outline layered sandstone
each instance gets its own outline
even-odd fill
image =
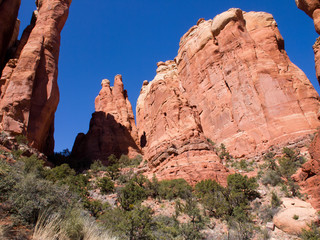
[[[79,133],[76,139],[72,151],[72,157],[78,161],[87,161],[100,160],[107,164],[107,160],[110,155],[115,154],[118,158],[123,154],[132,158],[141,153],[138,145],[138,136],[131,104],[128,99],[127,91],[124,88],[121,75],[117,75],[114,80],[114,86],[110,87],[110,81],[106,79],[101,82],[102,88],[95,100],[95,113],[92,114],[92,118],[90,122],[89,130],[87,134]]]
[[[18,36],[19,30],[19,22],[17,19],[19,9],[21,2],[21,0],[4,0],[0,1],[0,76],[2,70],[4,66],[6,56],[8,52],[8,49],[13,46]]]
[[[213,146],[208,142],[203,133],[198,112],[195,106],[192,106],[184,96],[184,90],[178,77],[176,62],[170,61],[158,63],[157,75],[151,83],[144,82],[137,104],[137,120],[140,139],[140,144],[143,150],[144,157],[148,162],[149,171],[148,172],[149,178],[155,173],[158,179],[170,179],[183,178],[192,184],[204,179],[214,179],[225,185],[228,171],[221,163],[220,159],[213,150]]]
[[[281,146],[314,133],[319,125],[318,115],[319,107],[318,95],[304,73],[290,61],[284,49],[284,41],[271,14],[259,12],[244,13],[239,9],[231,9],[209,21],[199,20],[197,26],[192,27],[181,39],[178,54],[175,60],[175,69],[172,78],[176,84],[180,98],[184,99],[192,109],[193,115],[197,116],[197,125],[204,137],[209,139],[218,144],[224,143],[231,154],[236,157],[256,155],[266,150],[273,145]],[[159,107],[169,103],[167,99],[171,95],[164,90],[159,92],[160,86],[166,90],[165,84],[157,79],[164,75],[160,71],[156,78],[150,83],[143,86],[137,106],[137,119],[140,138],[145,133],[148,145],[144,151],[147,159],[151,160],[154,150],[152,135],[156,132],[155,128],[161,128],[162,133],[166,133],[164,114],[159,114]],[[171,119],[175,126],[170,134],[174,135],[186,127]],[[157,142],[161,142],[167,134],[160,135],[155,138]],[[152,116],[153,120],[149,120],[141,116]],[[166,114],[175,108],[165,110]],[[150,108],[158,102],[157,107]],[[153,97],[145,97],[152,93]],[[145,131],[149,123],[151,127]],[[189,121],[181,120],[184,124]]]
[[[239,9],[232,9],[217,16],[212,20],[205,21],[201,18],[181,39],[178,54],[174,61],[159,62],[156,78],[149,83],[144,82],[137,104],[137,122],[139,135],[144,157],[149,162],[150,174],[156,173],[159,178],[187,178],[191,181],[210,177],[217,179],[226,175],[226,170],[221,164],[206,139],[210,139],[218,145],[224,143],[231,154],[237,158],[258,155],[274,145],[281,147],[289,143],[307,138],[314,133],[319,125],[318,114],[320,105],[318,95],[304,73],[290,61],[284,49],[284,41],[272,16],[262,12],[244,12]]]
[[[0,122],[0,129],[14,134],[26,134],[30,144],[42,152],[49,154],[53,153],[54,143],[53,135],[54,127],[54,116],[59,100],[59,92],[57,83],[59,51],[60,45],[60,34],[67,18],[71,0],[36,0],[37,10],[33,17],[33,21],[30,26],[26,29],[16,53],[15,58],[10,60],[4,70],[1,79]]]

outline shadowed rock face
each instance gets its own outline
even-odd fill
[[[6,55],[8,51],[8,50],[14,43],[18,36],[19,30],[19,21],[17,21],[17,18],[21,0],[4,0],[0,1],[0,75],[4,66]]]
[[[88,133],[87,134],[79,133],[74,144],[72,152],[72,157],[79,162],[93,161],[98,159],[108,164],[107,160],[110,155],[115,154],[118,158],[123,154],[132,158],[141,153],[137,145],[138,141],[138,136],[131,104],[128,99],[127,93],[124,89],[121,75],[116,75],[114,82],[114,87],[110,87],[110,81],[106,79],[101,82],[102,88],[95,101],[95,113],[93,113]]]
[[[224,143],[234,157],[253,156],[265,151],[272,145],[281,146],[298,139],[305,138],[314,133],[319,125],[318,115],[319,105],[318,95],[304,73],[291,62],[284,49],[284,41],[271,14],[259,12],[244,13],[239,9],[231,9],[209,21],[199,20],[197,26],[192,27],[181,39],[178,54],[174,62],[159,63],[156,78],[149,83],[144,82],[137,104],[137,122],[139,137],[145,138],[143,150],[144,156],[148,161],[151,171],[169,178],[179,175],[179,169],[191,167],[186,171],[190,175],[193,169],[201,175],[201,169],[196,167],[196,154],[203,156],[208,154],[198,154],[208,151],[213,155],[202,159],[198,162],[220,162],[204,139],[208,138],[217,144]],[[181,154],[189,151],[179,152],[182,146],[199,152],[193,152],[194,160],[189,160]],[[224,168],[220,166],[220,170],[224,173]],[[167,176],[161,172],[170,172]],[[219,166],[214,172],[219,172]]]
[[[53,153],[54,143],[53,135],[54,127],[54,116],[59,100],[59,92],[57,83],[59,51],[60,45],[60,33],[64,25],[67,18],[71,0],[36,0],[37,9],[30,25],[25,31],[14,58],[9,61],[4,70],[1,78],[0,125],[1,130],[7,131],[13,134],[26,134],[30,144],[42,152],[49,154]]]

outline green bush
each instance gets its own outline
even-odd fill
[[[147,197],[147,191],[144,186],[145,181],[146,179],[142,176],[138,176],[136,175],[121,189],[118,198],[118,200],[122,208],[127,211],[132,210],[134,205],[143,200]]]
[[[121,239],[130,239],[134,240],[143,239],[154,239],[151,230],[154,224],[152,217],[152,211],[150,208],[136,205],[138,206],[133,206],[132,211],[125,211],[121,209],[117,208],[106,211],[104,215],[100,217],[102,224],[108,229],[110,229],[112,233]]]
[[[100,178],[97,185],[99,187],[100,191],[102,194],[106,194],[110,193],[114,191],[114,184],[112,180],[108,177],[102,177],[104,178]]]
[[[301,239],[306,240],[319,240],[320,238],[320,230],[318,226],[314,223],[312,223],[309,227],[311,228],[308,230],[303,229],[302,232],[301,236],[300,234]]]
[[[94,173],[98,173],[100,171],[106,171],[106,167],[104,166],[100,160],[97,160],[93,162],[90,166],[90,170]]]
[[[279,198],[275,192],[272,192],[271,201],[271,205],[274,209],[275,208],[279,207],[282,203],[282,202]]]
[[[17,135],[15,138],[18,144],[28,144],[28,141],[26,136],[22,135]]]
[[[183,179],[175,179],[171,180],[164,180],[159,182],[159,195],[162,199],[166,199],[171,200],[176,198],[180,198],[185,199],[191,196],[192,192],[192,187]]]
[[[267,170],[265,174],[263,176],[261,180],[262,184],[266,186],[270,184],[270,185],[275,186],[283,182],[279,173],[279,172],[272,170]]]
[[[55,212],[64,211],[68,206],[72,204],[75,199],[73,195],[69,192],[67,188],[58,186],[53,184],[49,181],[37,178],[34,174],[29,174],[24,178],[20,180],[13,188],[8,200],[12,207],[12,212],[21,220],[27,223],[36,223],[39,214],[45,211],[48,212]]]
[[[71,191],[77,194],[82,197],[85,197],[89,195],[88,191],[89,185],[89,176],[82,174],[77,174],[74,170],[70,168],[68,164],[63,164],[61,165],[56,167],[49,170],[47,173],[46,179],[58,184],[59,185],[67,185]]]
[[[218,218],[222,217],[227,214],[230,214],[231,208],[227,198],[227,192],[225,188],[224,188],[215,181],[213,180],[204,180],[195,185],[195,189],[197,196],[200,197],[200,201],[201,201],[205,209],[208,210],[210,215],[215,217]]]

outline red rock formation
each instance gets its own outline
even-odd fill
[[[305,12],[309,17],[313,19],[316,32],[320,35],[320,1],[318,0],[295,0],[296,4],[298,8]],[[313,48],[315,56],[315,62],[316,72],[317,78],[320,84],[320,38],[318,38],[313,46]]]
[[[200,114],[201,125],[205,136],[217,143],[224,143],[229,151],[236,157],[246,156],[258,154],[273,145],[280,145],[315,132],[319,124],[317,117],[319,106],[318,95],[304,73],[290,61],[284,49],[284,41],[271,14],[259,12],[244,13],[239,9],[232,9],[217,16],[213,20],[199,22],[197,26],[192,27],[181,39],[180,46],[176,59],[179,78],[191,105],[196,106]]]
[[[17,38],[19,31],[19,21],[17,21],[17,18],[21,0],[4,0],[0,1],[0,75],[3,68],[5,58],[8,48],[10,48],[13,44]]]
[[[318,132],[310,146],[309,151],[312,159],[305,163],[299,171],[293,177],[299,184],[302,188],[303,192],[309,194],[309,200],[313,207],[320,211],[320,184],[319,186],[320,178],[320,132]],[[303,10],[306,14],[314,20],[315,29],[319,35],[320,33],[320,0],[296,0],[296,3],[299,9]],[[315,60],[316,74],[320,84],[320,39],[319,37],[313,47],[315,56]]]
[[[194,184],[196,182],[205,179],[215,179],[226,186],[226,178],[228,174],[228,170],[222,165],[220,160],[213,150],[213,147],[209,144],[204,135],[200,123],[199,114],[194,106],[190,105],[188,101],[183,95],[183,91],[178,78],[176,64],[172,61],[158,63],[157,75],[154,80],[149,83],[145,81],[140,94],[137,105],[137,118],[141,147],[143,147],[144,158],[148,160],[149,170],[147,174],[150,178],[154,173],[159,180],[166,179],[184,178],[190,183]]]
[[[137,144],[138,140],[137,136],[138,136],[131,104],[128,99],[127,93],[123,85],[121,75],[116,75],[114,82],[114,87],[110,87],[110,81],[106,79],[101,82],[102,88],[95,101],[95,113],[93,113],[88,133],[86,135],[82,133],[78,134],[72,150],[72,156],[78,163],[81,162],[90,161],[99,159],[107,164],[107,160],[110,155],[115,154],[118,158],[123,154],[132,158],[141,153]]]
[[[208,145],[204,139],[208,138],[217,144],[224,143],[231,154],[237,157],[258,155],[273,145],[281,146],[302,138],[309,138],[309,134],[314,133],[320,124],[318,119],[319,103],[318,95],[304,73],[291,62],[284,49],[284,41],[271,14],[259,12],[244,13],[239,9],[231,9],[217,16],[212,20],[206,21],[202,19],[181,38],[178,54],[174,62],[160,63],[154,80],[149,83],[144,82],[137,105],[137,122],[139,135],[143,142],[144,157],[148,160],[151,173],[156,173],[164,178],[180,177],[198,179],[209,176],[204,176],[202,167],[197,164],[196,158],[204,165],[211,160],[215,165],[211,167],[212,173],[216,173],[219,168],[223,176],[226,171]]]
[[[0,110],[1,130],[7,131],[13,134],[26,134],[32,146],[47,154],[53,153],[54,143],[53,137],[54,123],[54,116],[59,100],[59,94],[57,82],[59,50],[60,44],[60,33],[64,25],[67,18],[71,0],[37,0],[37,13],[35,25],[28,28],[21,42],[22,46],[18,47],[18,58],[10,60],[7,67],[4,71],[5,79],[2,75]]]

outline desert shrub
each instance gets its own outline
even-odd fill
[[[292,218],[295,220],[298,220],[299,218],[299,216],[295,214],[294,215]]]
[[[18,170],[11,166],[7,163],[4,161],[0,159],[0,202],[7,200],[13,188],[17,183],[21,177],[19,176],[18,171]]]
[[[229,196],[229,200],[230,204],[234,207],[242,205],[247,205],[249,201],[251,201],[258,197],[259,197],[259,193],[255,190],[259,187],[255,178],[248,178],[247,176],[243,176],[240,174],[236,173],[228,176],[227,179]]]
[[[141,155],[138,155],[132,159],[131,159],[126,155],[122,155],[119,160],[119,163],[122,168],[127,167],[135,167],[139,166],[139,165],[142,161],[143,159]]]
[[[275,192],[273,190],[271,198],[271,205],[274,209],[275,208],[279,207],[282,203],[282,202]]]
[[[279,172],[272,170],[267,170],[265,174],[263,176],[261,180],[262,184],[266,186],[270,184],[270,185],[275,186],[276,186],[281,183],[282,183],[282,180],[280,175]]]
[[[69,192],[67,188],[58,186],[53,184],[49,181],[37,178],[35,175],[28,174],[25,178],[18,182],[16,184],[13,188],[8,200],[12,207],[11,211],[21,220],[27,223],[36,223],[38,217],[41,212],[47,211],[47,212],[51,211],[58,212],[67,208],[75,199],[73,195]]]
[[[185,199],[191,196],[192,192],[192,187],[183,179],[175,179],[171,180],[164,180],[159,182],[159,195],[162,199],[166,199],[171,200],[176,198],[180,198]]]
[[[266,223],[267,222],[273,221],[272,220],[274,216],[279,210],[278,208],[275,208],[270,205],[263,205],[260,210],[259,213],[260,218]]]
[[[128,211],[132,209],[134,205],[147,197],[147,191],[144,186],[145,181],[146,181],[145,177],[137,175],[135,175],[120,191],[118,198],[118,200],[120,204],[123,209]]]
[[[176,220],[171,217],[160,215],[159,216],[155,216],[153,219],[154,223],[151,227],[152,234],[155,239],[164,240],[171,240],[175,239],[180,235],[181,235],[180,231],[179,224]]]
[[[104,226],[108,229],[115,235],[121,239],[133,239],[131,240],[140,239],[153,239],[151,230],[154,224],[152,217],[152,210],[147,207],[137,205],[132,207],[132,211],[127,211],[117,208],[106,211],[100,218],[100,220]]]
[[[97,185],[99,187],[100,191],[102,194],[106,194],[110,193],[114,191],[114,184],[112,180],[108,177],[103,177],[99,179]]]
[[[299,157],[299,154],[298,154],[294,151],[293,150],[288,148],[284,148],[283,150],[283,154],[285,154],[278,160],[279,164],[279,170],[282,176],[286,178],[286,179],[290,179],[291,175],[293,175],[297,170],[305,161],[303,157]]]
[[[151,181],[147,181],[146,185],[148,193],[148,195],[155,199],[157,198],[161,199],[160,198],[159,192],[160,184],[158,180],[154,174]]]
[[[195,185],[195,189],[196,193],[198,196],[205,209],[209,211],[209,214],[218,218],[222,217],[226,214],[230,213],[230,206],[227,197],[227,192],[225,188],[224,188],[215,181],[213,180],[204,180]]]
[[[222,159],[226,159],[224,160],[228,161],[232,159],[232,157],[228,151],[223,143],[222,142],[219,148],[218,147],[219,158]]]
[[[22,135],[17,135],[15,138],[17,143],[20,144],[28,144],[28,141],[26,136]]]
[[[115,155],[114,156],[113,154],[108,157],[108,166],[106,167],[106,171],[112,180],[116,180],[119,177],[120,173],[120,165],[118,160]]]
[[[306,240],[316,240],[320,239],[320,230],[318,226],[314,223],[312,223],[309,227],[311,228],[308,230],[303,229],[301,235],[300,234],[301,239]]]
[[[83,205],[86,210],[90,212],[91,215],[96,218],[101,215],[102,215],[105,210],[106,212],[106,209],[110,208],[110,207],[109,203],[102,203],[101,201],[97,200],[92,200],[86,199],[84,200],[83,201]]]
[[[106,167],[104,166],[100,160],[97,160],[93,162],[90,166],[90,170],[94,173],[98,173],[100,171],[106,171]]]
[[[131,170],[123,174],[120,174],[118,178],[117,179],[118,182],[122,184],[128,183],[133,177],[135,175],[132,169],[129,169]]]
[[[82,197],[84,197],[88,196],[89,181],[89,177],[83,174],[77,174],[74,170],[70,168],[68,164],[63,164],[61,165],[56,167],[49,170],[48,170],[47,174],[46,179],[51,181],[59,185],[67,185],[71,191],[77,194]]]

